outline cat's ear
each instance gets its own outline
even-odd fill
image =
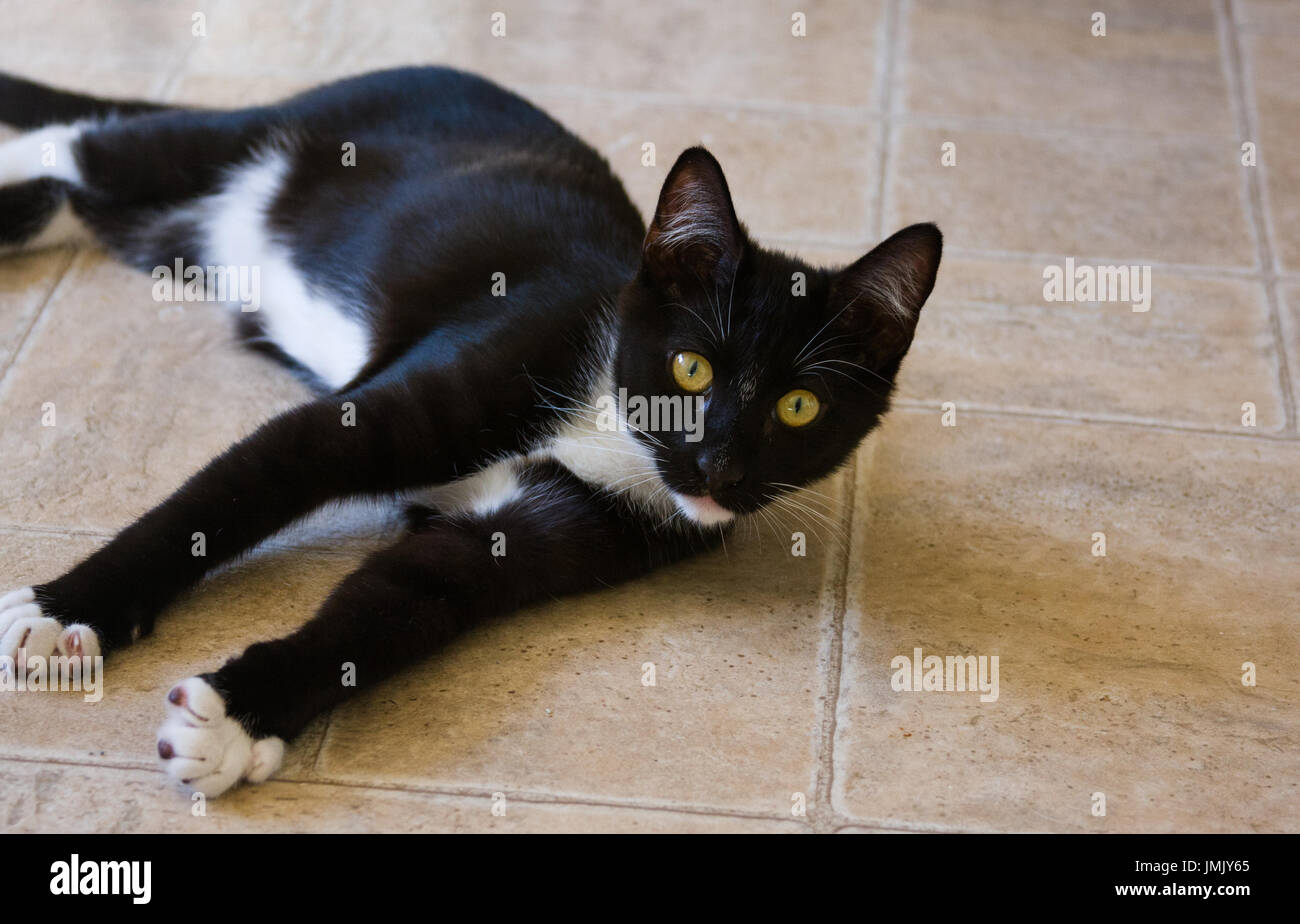
[[[935,224],[914,224],[898,232],[833,277],[828,306],[834,328],[861,337],[869,362],[878,370],[900,361],[911,344],[922,307],[933,289],[941,256],[942,236]]]
[[[730,282],[743,253],[745,234],[735,214],[725,177],[716,159],[704,147],[692,147],[682,153],[670,171],[661,190],[656,211],[643,245],[642,267],[652,278],[662,283],[719,283]]]

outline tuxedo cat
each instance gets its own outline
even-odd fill
[[[315,384],[319,397],[275,418],[216,458],[162,502],[65,575],[0,598],[0,656],[95,656],[137,642],[180,593],[289,524],[333,500],[427,493],[402,539],[370,557],[335,589],[312,620],[287,637],[255,644],[214,672],[182,681],[168,692],[157,747],[169,775],[210,796],[276,771],[286,745],[314,716],[432,653],[474,622],[539,601],[621,582],[716,546],[734,522],[840,467],[883,414],[938,268],[942,237],[932,224],[906,227],[847,268],[823,269],[757,245],[737,219],[721,167],[703,147],[682,152],[665,180],[649,229],[602,157],[530,103],[483,79],[447,68],[398,69],[344,80],[269,106],[221,112],[94,99],[0,75],[0,121],[27,131],[0,146],[0,247],[11,250],[93,241],[135,267],[257,267],[261,292],[255,311],[228,293],[247,343],[267,352]],[[637,424],[627,412],[626,395],[694,401],[704,420],[699,432]],[[347,661],[355,665],[356,687],[340,682]]]

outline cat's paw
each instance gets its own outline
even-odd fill
[[[157,748],[168,775],[194,790],[210,797],[219,795],[241,781],[260,784],[279,768],[284,754],[285,742],[277,736],[254,740],[237,721],[227,715],[224,698],[201,677],[191,677],[174,686],[168,693],[165,704],[166,718],[157,735]]]
[[[24,587],[0,596],[0,656],[17,660],[20,651],[24,651],[27,657],[49,658],[55,655],[69,657],[98,657],[102,652],[96,631],[83,624],[63,625],[59,621],[44,615],[32,587]]]

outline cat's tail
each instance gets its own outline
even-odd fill
[[[32,129],[55,123],[71,123],[79,120],[131,115],[168,110],[172,106],[144,101],[110,100],[82,94],[58,90],[14,75],[0,73],[0,122],[21,129]]]

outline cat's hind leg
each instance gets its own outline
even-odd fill
[[[395,379],[382,379],[309,402],[275,418],[213,460],[165,500],[71,570],[52,581],[4,595],[6,630],[0,641],[0,657],[15,657],[26,639],[28,656],[55,653],[54,621],[69,629],[89,625],[106,654],[149,634],[163,609],[213,570],[241,556],[268,537],[325,504],[349,497],[390,497],[411,489],[449,482],[492,458],[518,452],[530,424],[541,419],[533,378],[523,374],[504,378],[491,366],[468,362],[438,367],[411,368]],[[22,634],[43,618],[41,634]]]
[[[82,130],[75,125],[56,125],[25,134],[0,144],[0,253],[88,243],[92,240],[91,232],[73,210],[69,198],[69,191],[82,181],[72,146]]]
[[[93,236],[82,220],[73,211],[68,200],[66,183],[50,178],[42,178],[0,187],[0,255],[25,250],[36,250],[61,246],[77,246],[92,243]]]
[[[74,147],[84,131],[102,121],[167,110],[165,105],[142,101],[116,101],[62,91],[12,75],[0,74],[0,123],[26,132],[0,143],[0,254],[65,245],[79,245],[91,242],[93,235],[69,202],[69,192],[83,183]]]
[[[167,695],[165,720],[158,733],[158,750],[169,776],[209,796],[221,793],[242,779],[258,783],[274,770],[285,741],[295,738],[312,718],[440,649],[469,626],[531,603],[620,583],[661,565],[716,544],[716,538],[686,532],[657,532],[658,525],[627,517],[601,493],[553,462],[505,463],[512,471],[494,474],[494,490],[473,503],[473,508],[436,517],[391,547],[373,555],[334,590],[313,619],[288,637],[255,644],[216,672],[186,679]],[[340,682],[348,665],[355,684]]]
[[[159,734],[158,751],[172,777],[206,795],[216,795],[243,781],[254,783],[264,782],[280,767],[285,749],[285,741],[275,735],[254,740],[237,720],[228,715],[224,699],[204,678],[194,677],[175,685],[169,692],[165,704],[166,720]]]
[[[130,264],[147,269],[175,258],[192,259],[199,235],[186,206],[219,190],[230,167],[249,161],[280,124],[274,108],[264,107],[227,111],[170,108],[151,103],[104,100],[60,91],[0,73],[0,122],[29,131],[0,143],[0,253],[96,241]]]

